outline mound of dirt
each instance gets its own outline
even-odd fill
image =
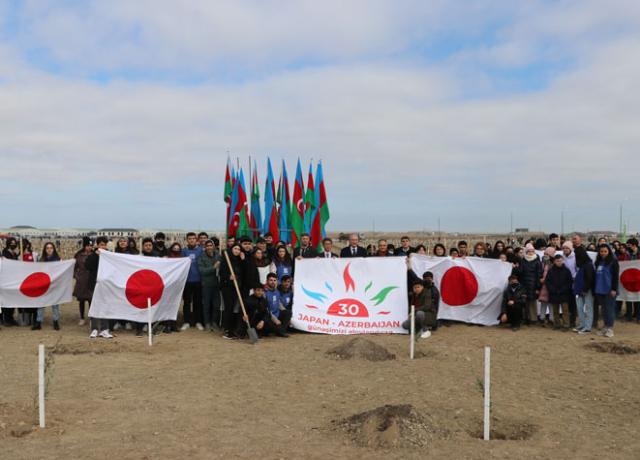
[[[634,345],[628,345],[623,343],[611,342],[594,342],[586,345],[584,347],[600,352],[605,353],[622,354],[620,355],[636,354],[640,353],[640,346]]]
[[[373,361],[381,361],[392,360],[396,358],[395,354],[390,353],[387,349],[368,339],[357,337],[349,340],[342,344],[327,351],[326,353],[331,356],[340,359],[346,360],[354,358],[358,358]]]
[[[428,445],[434,439],[447,437],[448,432],[441,429],[435,428],[435,424],[419,413],[409,404],[403,405],[387,405],[351,416],[342,420],[332,421],[332,428],[345,432],[354,443],[360,446],[378,448],[407,447],[420,447]]]

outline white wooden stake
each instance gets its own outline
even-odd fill
[[[148,324],[148,342],[149,346],[152,346],[153,341],[152,336],[152,325],[151,304],[151,300],[149,297],[147,300]]]
[[[491,352],[490,347],[485,347],[484,362],[484,440],[486,441],[490,440],[490,371],[490,358]]]
[[[410,359],[414,360],[415,344],[415,306],[411,304],[410,325],[410,332],[411,330],[410,337],[411,341],[410,346]]]
[[[44,429],[45,426],[45,349],[44,344],[39,344],[38,369],[39,393],[39,426]]]

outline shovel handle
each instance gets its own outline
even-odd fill
[[[245,317],[247,317],[247,315],[242,296],[239,289],[234,270],[230,261],[228,254],[226,250],[223,251],[227,263],[229,267],[230,271],[233,276],[233,281],[239,300],[241,308]],[[246,322],[249,327],[250,325],[248,319],[244,322]]]

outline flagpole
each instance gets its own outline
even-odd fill
[[[41,428],[45,428],[45,348],[44,344],[39,344],[38,348],[39,352],[38,359],[38,372],[39,390],[38,394],[39,400],[39,425]]]
[[[410,324],[411,330],[410,337],[411,341],[410,346],[410,359],[414,360],[415,350],[415,306],[411,304],[411,313]]]
[[[148,335],[148,346],[152,346],[153,342],[152,335],[152,325],[151,304],[151,299],[147,297],[147,307]]]

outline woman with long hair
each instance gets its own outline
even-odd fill
[[[598,255],[595,262],[595,269],[594,292],[595,296],[594,309],[594,315],[592,327],[597,327],[599,313],[597,308],[602,307],[602,312],[604,327],[597,332],[598,335],[610,338],[614,336],[613,329],[615,318],[615,300],[617,295],[619,278],[619,264],[608,244],[601,244],[598,248]]]
[[[82,247],[74,256],[75,261],[74,274],[75,284],[73,294],[79,302],[79,311],[80,319],[78,325],[82,327],[85,323],[85,306],[90,303],[92,295],[89,285],[89,272],[86,270],[85,265],[86,258],[93,252],[93,248],[91,240],[88,237],[84,237],[82,241]]]
[[[278,283],[280,283],[284,275],[292,276],[293,266],[292,258],[284,245],[281,245],[277,247],[275,255],[271,264],[270,271],[276,273],[278,277]]]
[[[41,262],[49,262],[60,261],[60,258],[54,244],[48,241],[43,248]],[[37,309],[36,319],[31,328],[33,330],[40,330],[42,322],[44,318],[44,313],[45,307]],[[52,305],[53,328],[56,330],[60,330],[59,322],[60,316],[59,305]]]

